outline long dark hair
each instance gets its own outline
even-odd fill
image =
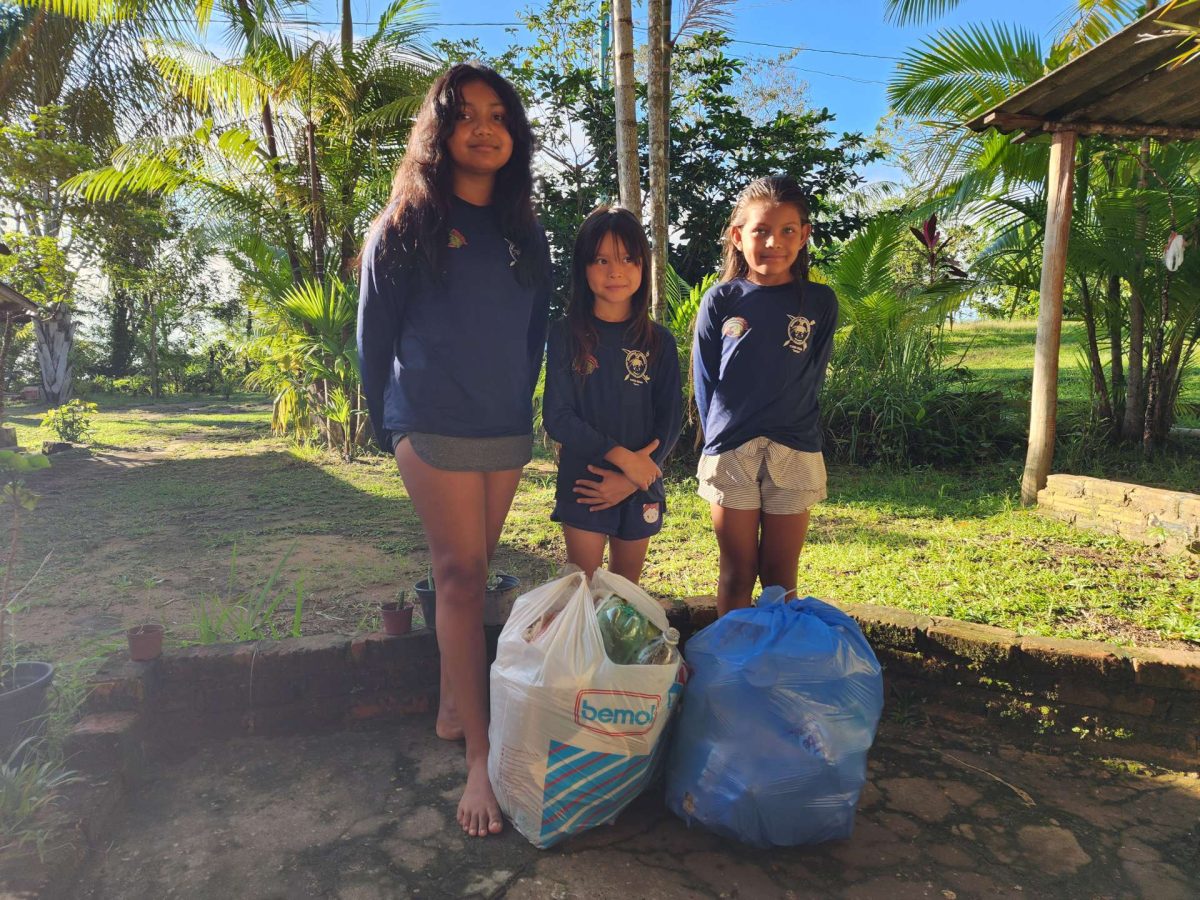
[[[795,181],[788,176],[770,176],[757,179],[745,187],[738,196],[725,233],[723,256],[723,269],[720,278],[722,282],[745,277],[750,273],[747,261],[733,241],[733,228],[744,226],[747,208],[753,203],[792,204],[798,211],[802,223],[810,223],[810,213],[807,199]],[[807,280],[809,268],[809,251],[807,242],[798,255],[791,268],[794,280],[799,284]]]
[[[631,317],[626,332],[635,344],[653,358],[658,349],[659,339],[649,312],[651,278],[646,270],[651,257],[650,246],[640,223],[630,210],[614,205],[602,205],[591,212],[582,224],[574,246],[571,275],[571,286],[566,312],[571,335],[571,351],[572,369],[577,374],[589,375],[595,364],[595,353],[598,337],[593,314],[595,297],[587,282],[587,266],[593,262],[605,237],[611,234],[643,271],[640,285],[631,298]]]
[[[377,240],[382,249],[423,261],[436,277],[441,271],[442,256],[448,240],[446,226],[453,194],[453,162],[446,143],[454,129],[462,101],[462,88],[469,82],[482,81],[494,90],[506,109],[505,124],[513,142],[512,157],[496,174],[492,205],[499,218],[501,233],[521,250],[515,272],[522,284],[531,284],[548,277],[536,238],[538,231],[532,203],[532,182],[531,164],[535,142],[523,104],[513,86],[493,70],[475,61],[453,65],[430,86],[413,124],[404,156],[395,173],[387,206],[371,225],[365,245],[372,246]]]

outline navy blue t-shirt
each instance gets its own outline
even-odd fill
[[[550,329],[543,411],[544,428],[561,446],[557,485],[557,498],[573,500],[575,480],[597,478],[586,469],[589,464],[612,470],[619,470],[603,456],[617,445],[636,452],[657,438],[660,443],[651,456],[661,469],[678,439],[681,427],[682,405],[677,347],[670,331],[655,323],[659,349],[650,358],[628,333],[628,323],[611,323],[592,318],[598,334],[594,370],[588,375],[573,372],[570,327],[565,320],[557,322]],[[636,491],[626,502],[664,502],[665,496],[661,477],[646,491]]]
[[[426,266],[382,249],[378,238],[364,249],[359,301],[358,336],[361,379],[373,429],[382,449],[390,448],[391,434],[412,432],[467,437],[527,435],[532,431],[532,400],[543,358],[550,293],[548,244],[539,228],[534,251],[542,255],[543,284],[528,287],[517,282],[515,266],[520,251],[503,236],[493,208],[475,206],[455,197],[451,205],[440,277],[434,278]]]
[[[837,298],[829,287],[808,281],[764,288],[742,278],[714,285],[705,295],[698,311],[693,351],[694,389],[705,441],[702,453],[712,456],[735,448],[756,437],[765,437],[799,451],[820,451],[822,442],[818,397],[832,351],[838,313]]]

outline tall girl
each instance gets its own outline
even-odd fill
[[[809,205],[795,182],[785,177],[768,177],[751,182],[738,197],[726,234],[722,278],[703,298],[697,318],[693,355],[694,383],[705,443],[697,472],[700,496],[709,501],[720,552],[718,615],[750,604],[755,581],[795,591],[799,556],[807,533],[810,507],[826,497],[826,473],[823,460],[818,395],[830,359],[837,319],[837,299],[828,287],[808,281]]]
[[[567,318],[552,328],[549,342],[543,418],[547,433],[561,445],[555,504],[551,519],[562,524],[569,562],[579,565],[590,576],[601,563],[608,542],[610,569],[636,583],[640,577],[650,537],[660,530],[666,503],[660,467],[678,439],[681,423],[680,375],[675,341],[669,330],[653,322],[649,313],[649,279],[643,276],[651,254],[643,229],[634,214],[620,207],[602,206],[587,216],[575,243]]]
[[[548,246],[531,204],[533,137],[522,105],[512,86],[492,70],[476,64],[455,65],[433,83],[419,110],[386,207],[370,228],[363,252],[358,330],[362,383],[373,428],[380,446],[392,452],[427,537],[437,591],[436,629],[441,658],[441,695],[436,729],[440,738],[465,740],[468,777],[457,815],[464,832],[479,837],[502,830],[502,818],[487,775],[488,719],[486,670],[482,615],[487,572],[524,466],[531,458],[532,399],[543,355],[550,288]]]

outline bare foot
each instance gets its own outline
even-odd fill
[[[464,737],[464,731],[460,718],[456,709],[449,706],[440,706],[435,727],[435,733],[441,739],[449,741],[461,741]]]
[[[503,829],[503,819],[489,780],[488,779],[486,758],[470,766],[468,774],[467,784],[457,810],[457,818],[465,833],[471,836],[484,837],[490,834],[497,834]]]

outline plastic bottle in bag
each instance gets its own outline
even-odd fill
[[[673,627],[669,628],[644,648],[638,655],[636,662],[642,665],[665,665],[674,663],[679,657],[678,645],[680,637],[678,630]]]
[[[610,594],[596,608],[597,619],[603,639],[606,653],[612,662],[624,665],[636,664],[640,653],[657,638],[661,636],[661,631],[630,603],[615,594]]]

